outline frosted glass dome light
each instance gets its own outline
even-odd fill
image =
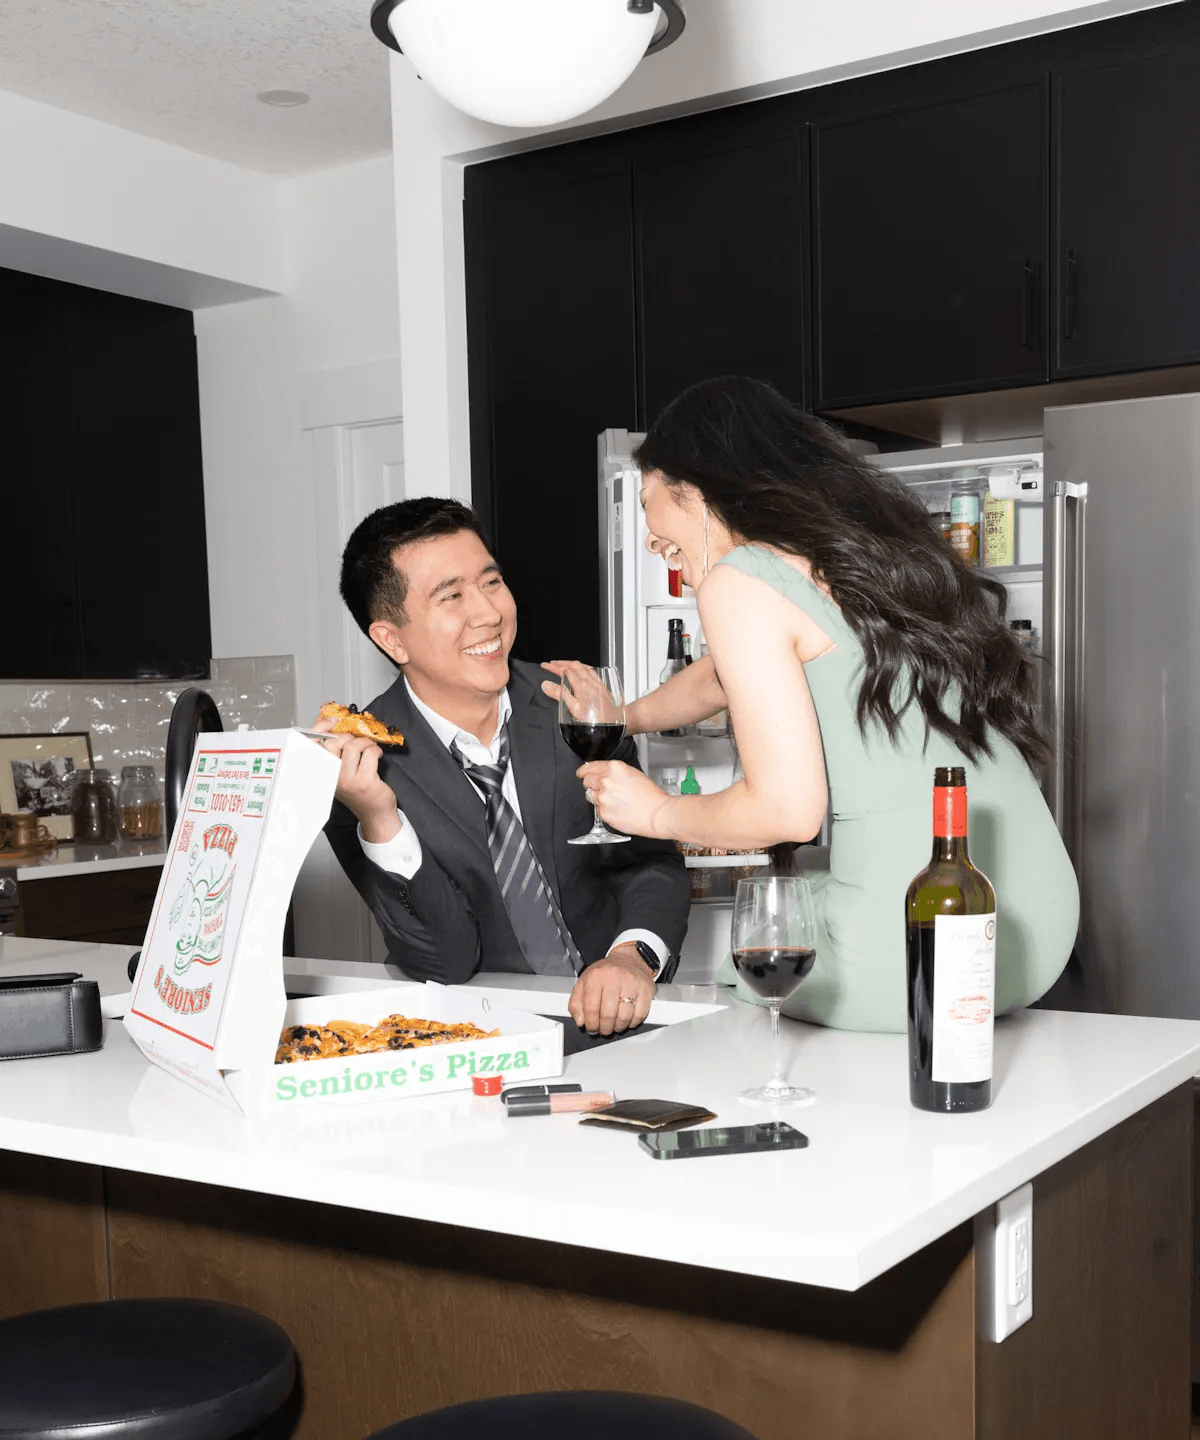
[[[678,36],[685,22],[678,0],[375,0],[370,17],[375,36],[410,59],[421,78],[456,108],[491,123],[513,127],[539,127],[558,123],[589,111],[615,92],[649,51],[663,48]]]

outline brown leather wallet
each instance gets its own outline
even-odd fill
[[[618,1101],[607,1107],[592,1112],[578,1123],[583,1124],[605,1125],[609,1128],[629,1129],[643,1132],[682,1128],[716,1118],[715,1113],[703,1107],[653,1099],[632,1099]]]
[[[86,981],[77,973],[0,976],[0,1059],[27,1058],[88,1052],[100,1049],[103,1043],[103,1028],[98,983]]]

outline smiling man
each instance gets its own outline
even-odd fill
[[[404,749],[387,751],[363,738],[332,735],[326,744],[342,756],[337,801],[326,830],[335,854],[378,921],[392,958],[411,978],[459,984],[481,970],[576,976],[569,1010],[585,1031],[608,1035],[643,1023],[658,980],[672,975],[686,928],[691,890],[681,858],[669,844],[641,839],[613,846],[569,846],[566,841],[590,827],[591,810],[575,771],[579,763],[559,734],[555,704],[541,692],[539,668],[509,659],[517,624],[515,603],[470,508],[451,500],[422,497],[377,510],[356,528],[344,551],[340,593],[359,627],[401,670],[396,683],[367,707],[378,719],[405,734]],[[615,757],[637,765],[634,743],[627,740]]]

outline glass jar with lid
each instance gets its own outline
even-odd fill
[[[120,831],[122,838],[129,840],[145,840],[160,837],[163,830],[163,801],[154,767],[143,765],[132,765],[122,767],[120,786],[117,797]]]
[[[73,820],[73,838],[76,842],[99,844],[114,842],[117,836],[117,802],[109,769],[94,767],[77,772],[71,795],[70,807]]]

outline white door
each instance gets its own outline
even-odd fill
[[[341,600],[338,589],[342,551],[354,527],[373,510],[404,499],[403,423],[393,418],[369,422],[321,427],[309,430],[316,502],[318,548],[316,581],[321,632],[319,675],[298,677],[300,722],[309,723],[325,699],[364,706],[395,682],[397,670],[359,630]],[[309,957],[362,961],[385,959],[385,948],[377,927],[322,836],[307,859],[294,895],[298,949]]]

